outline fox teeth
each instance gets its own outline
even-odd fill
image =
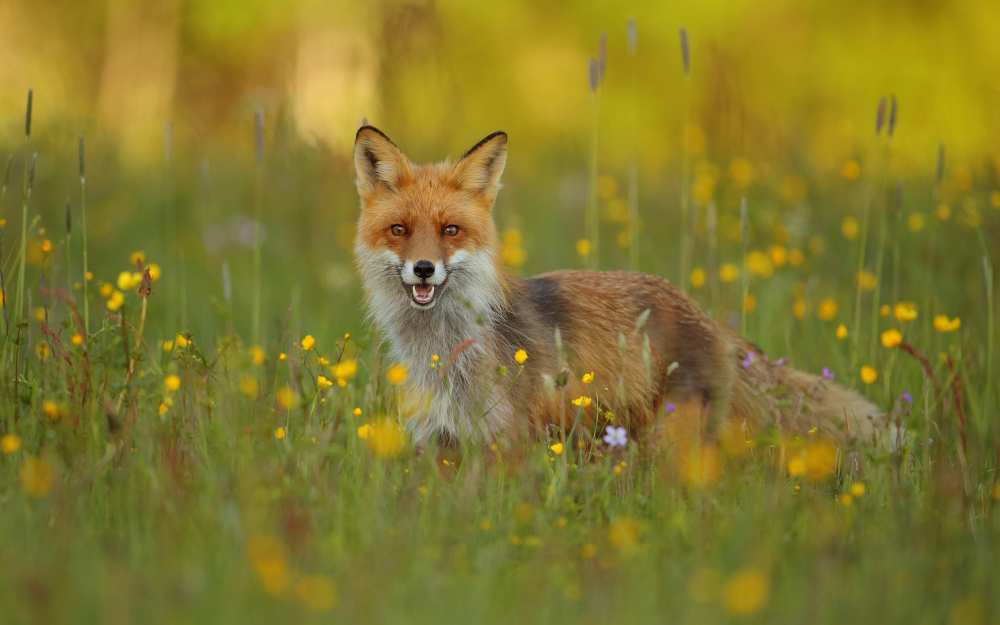
[[[422,296],[418,294],[418,285],[412,285],[412,291],[413,297],[416,302],[422,304],[426,304],[433,300],[435,289],[433,285],[430,286],[428,291],[426,295]]]

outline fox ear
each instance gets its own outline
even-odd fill
[[[508,138],[505,132],[499,131],[487,136],[467,151],[454,167],[452,174],[452,180],[459,188],[473,193],[480,194],[491,202],[494,200],[500,188],[500,179],[506,163]]]
[[[354,152],[354,160],[356,171],[356,184],[360,195],[370,194],[381,184],[392,190],[398,189],[402,182],[411,176],[411,167],[408,159],[392,141],[389,137],[375,127],[366,125],[357,130]]]

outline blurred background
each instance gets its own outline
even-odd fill
[[[969,199],[973,215],[991,203],[988,195],[969,198],[974,188],[995,189],[999,175],[1000,13],[990,0],[858,2],[747,1],[657,2],[346,2],[227,0],[207,2],[49,1],[4,0],[0,5],[0,155],[14,154],[11,178],[17,182],[25,151],[40,152],[34,209],[51,232],[77,202],[77,137],[87,137],[93,262],[98,274],[112,277],[135,248],[164,264],[173,323],[198,326],[193,308],[214,302],[184,302],[187,293],[221,293],[216,311],[244,328],[249,247],[257,213],[264,228],[264,263],[273,270],[263,309],[280,311],[293,302],[326,306],[319,324],[351,325],[357,306],[330,315],[329,298],[358,294],[349,254],[356,211],[349,154],[355,129],[363,118],[387,132],[417,161],[456,155],[493,129],[507,130],[512,151],[496,216],[508,235],[508,264],[525,272],[564,266],[581,236],[595,130],[608,242],[628,247],[634,232],[666,233],[640,241],[640,266],[684,282],[670,248],[681,198],[690,190],[694,204],[712,205],[721,227],[732,229],[740,196],[749,195],[753,212],[766,216],[794,205],[808,221],[859,209],[867,192],[838,187],[870,174],[877,158],[884,184],[946,175],[935,188],[911,192],[924,201],[955,203],[955,216]],[[874,142],[878,101],[893,96],[898,101],[898,123],[890,146]],[[613,230],[635,168],[640,221],[621,233]],[[597,95],[588,86],[588,60],[599,55],[602,35],[606,35],[606,67]],[[25,147],[23,114],[27,89],[34,89],[34,134]],[[628,254],[605,244],[600,264],[623,267]],[[255,161],[254,116],[263,114],[261,161]],[[681,27],[688,33],[690,65],[685,73],[679,40]],[[786,242],[806,249],[806,241],[792,227]],[[824,177],[839,189],[817,201]],[[18,201],[11,192],[0,209],[13,214]]]

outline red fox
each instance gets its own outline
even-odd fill
[[[750,431],[772,425],[797,432],[815,428],[838,440],[873,437],[883,416],[873,404],[851,390],[768,359],[762,350],[704,313],[695,302],[666,280],[648,274],[613,271],[558,271],[525,279],[508,274],[499,266],[498,241],[492,211],[506,162],[508,137],[496,131],[475,144],[456,163],[413,164],[383,132],[367,124],[357,131],[353,158],[361,207],[355,243],[356,262],[362,278],[371,320],[387,336],[394,356],[408,366],[410,384],[426,401],[408,424],[416,443],[437,439],[491,441],[498,438],[543,433],[545,428],[593,427],[607,421],[624,424],[633,435],[674,422],[702,429],[729,420]]]

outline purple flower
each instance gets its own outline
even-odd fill
[[[664,406],[664,411],[666,414],[670,414],[675,412],[677,408],[675,404],[671,402],[667,402]]]
[[[616,427],[610,425],[606,427],[606,434],[603,438],[603,440],[609,447],[625,447],[627,444],[627,435],[624,427]]]
[[[746,356],[742,362],[742,367],[745,369],[749,368],[754,361],[754,354],[752,351],[748,351]]]
[[[835,377],[833,372],[829,368],[825,367],[822,370],[822,377],[829,381],[833,381]]]
[[[900,398],[902,401],[908,404],[912,404],[913,402],[913,398],[911,394],[907,391],[905,391],[901,394]]]

